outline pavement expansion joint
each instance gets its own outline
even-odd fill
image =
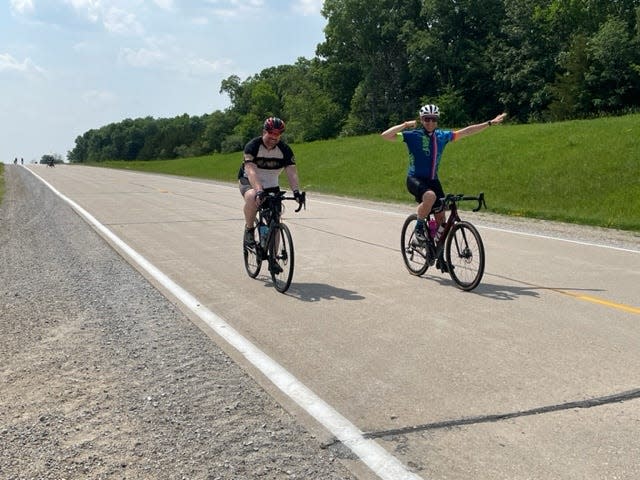
[[[396,435],[468,425],[484,423],[496,422],[519,417],[530,416],[578,408],[590,408],[640,398],[640,388],[631,390],[611,395],[547,406],[516,412],[469,417],[425,424],[372,432],[365,432],[362,437],[371,439],[380,438]]]

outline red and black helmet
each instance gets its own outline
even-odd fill
[[[277,117],[270,117],[265,120],[263,125],[263,129],[267,132],[272,133],[283,133],[285,129],[285,125],[284,121]]]

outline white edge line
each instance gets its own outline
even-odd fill
[[[371,439],[366,439],[360,430],[274,360],[249,341],[224,320],[201,304],[198,300],[143,257],[75,202],[61,193],[36,173],[27,169],[77,212],[83,218],[114,244],[134,262],[156,280],[190,310],[202,320],[216,333],[242,354],[245,358],[283,392],[329,431],[367,465],[376,475],[385,480],[421,480],[421,477],[409,471],[400,461]]]
[[[586,246],[596,247],[632,253],[640,253],[640,250],[600,244],[591,242],[581,241],[546,235],[515,231],[513,230],[487,226],[483,225],[477,225],[481,228],[507,233],[515,234],[537,238],[561,241],[563,242],[576,244]]]

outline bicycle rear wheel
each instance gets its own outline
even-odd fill
[[[294,268],[294,251],[292,237],[287,226],[282,223],[275,227],[269,239],[268,251],[269,269],[276,290],[282,293],[286,292],[290,286],[292,280]]]
[[[411,274],[417,276],[423,275],[429,267],[428,247],[420,242],[415,237],[415,229],[417,221],[417,214],[413,213],[405,221],[401,231],[401,250],[404,262],[406,267]]]
[[[260,271],[262,262],[260,246],[256,242],[252,245],[249,246],[244,243],[244,237],[243,240],[243,252],[244,262],[245,268],[248,274],[252,278],[256,278]]]
[[[485,264],[485,255],[483,243],[479,233],[473,225],[464,221],[455,224],[447,236],[445,248],[446,258],[449,268],[449,272],[452,279],[462,290],[469,291],[477,287],[481,280],[484,272]]]

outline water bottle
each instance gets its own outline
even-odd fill
[[[439,242],[440,238],[441,238],[445,228],[444,229],[444,225],[440,225],[434,237],[434,241],[435,243]]]
[[[437,232],[438,226],[437,222],[434,217],[430,217],[428,221],[428,226],[431,238],[435,238]]]
[[[266,245],[268,233],[268,228],[265,224],[260,224],[259,227],[259,232],[260,244],[262,248],[266,248]]]

